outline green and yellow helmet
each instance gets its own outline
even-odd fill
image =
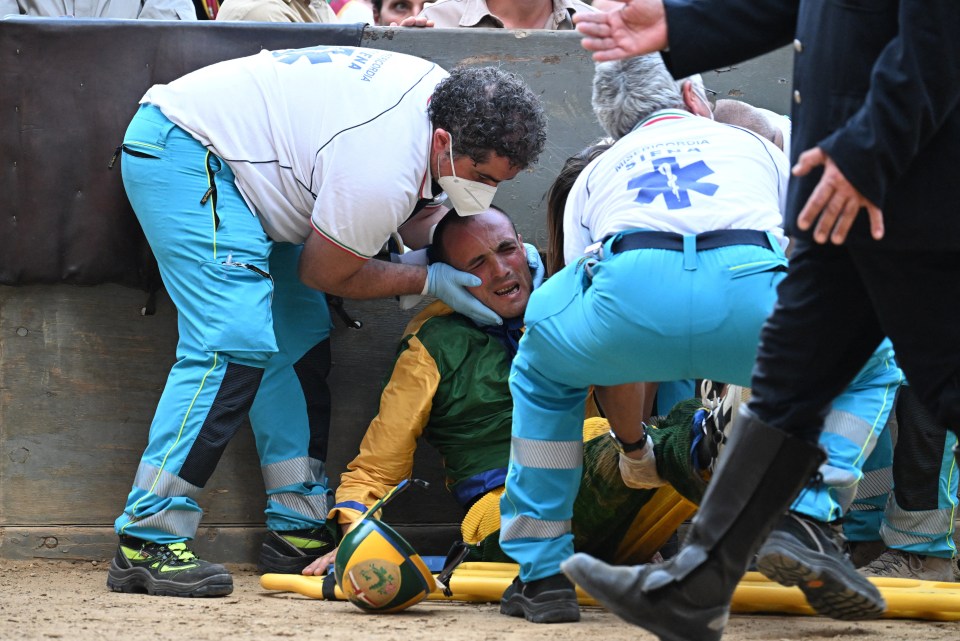
[[[368,516],[361,519],[351,531],[345,535],[339,546],[334,565],[336,582],[343,593],[354,605],[366,611],[384,613],[398,612],[424,600],[436,587],[435,579],[418,553],[394,530],[383,522]]]

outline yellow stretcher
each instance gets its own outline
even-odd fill
[[[960,584],[904,579],[870,579],[879,589],[888,604],[883,617],[948,621],[960,621]],[[463,602],[497,602],[518,572],[518,565],[505,563],[465,562],[455,570],[449,582],[453,595],[448,597],[438,590],[429,595],[428,600]],[[731,606],[733,613],[772,613],[802,615],[814,615],[814,611],[808,606],[801,591],[794,587],[786,587],[770,581],[757,572],[750,572],[745,575],[736,589]],[[345,596],[335,584],[332,577],[310,577],[298,575],[264,574],[260,582],[263,589],[294,592],[311,598],[345,600]],[[597,602],[578,588],[579,604],[597,606]]]

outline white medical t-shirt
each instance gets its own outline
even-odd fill
[[[649,117],[588,165],[574,183],[567,201],[564,216],[564,259],[569,264],[580,258],[588,246],[616,232],[641,229],[693,234],[714,230],[743,229],[770,231],[785,245],[782,228],[789,167],[784,153],[766,139],[747,130],[723,124],[679,110],[662,110]]]
[[[303,243],[313,227],[328,239],[358,256],[369,257],[377,253],[389,236],[410,216],[419,197],[431,197],[431,178],[428,165],[432,129],[427,112],[428,103],[436,85],[449,74],[434,63],[400,53],[363,48],[321,46],[301,49],[268,51],[211,65],[166,84],[153,86],[140,101],[154,104],[170,119],[226,161],[236,175],[236,185],[272,240]]]

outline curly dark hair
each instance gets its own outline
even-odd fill
[[[546,138],[546,120],[540,100],[525,84],[518,75],[491,66],[485,67],[458,67],[435,88],[429,107],[429,115],[433,126],[445,129],[453,135],[453,150],[455,155],[467,155],[476,163],[487,162],[491,152],[507,158],[512,166],[523,169],[534,163],[543,150]]]

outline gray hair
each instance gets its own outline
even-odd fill
[[[685,108],[679,85],[667,70],[659,53],[655,53],[616,61],[600,63],[596,65],[593,87],[592,103],[594,112],[600,124],[609,136],[618,139],[630,132],[640,122],[657,111],[669,108]]]

